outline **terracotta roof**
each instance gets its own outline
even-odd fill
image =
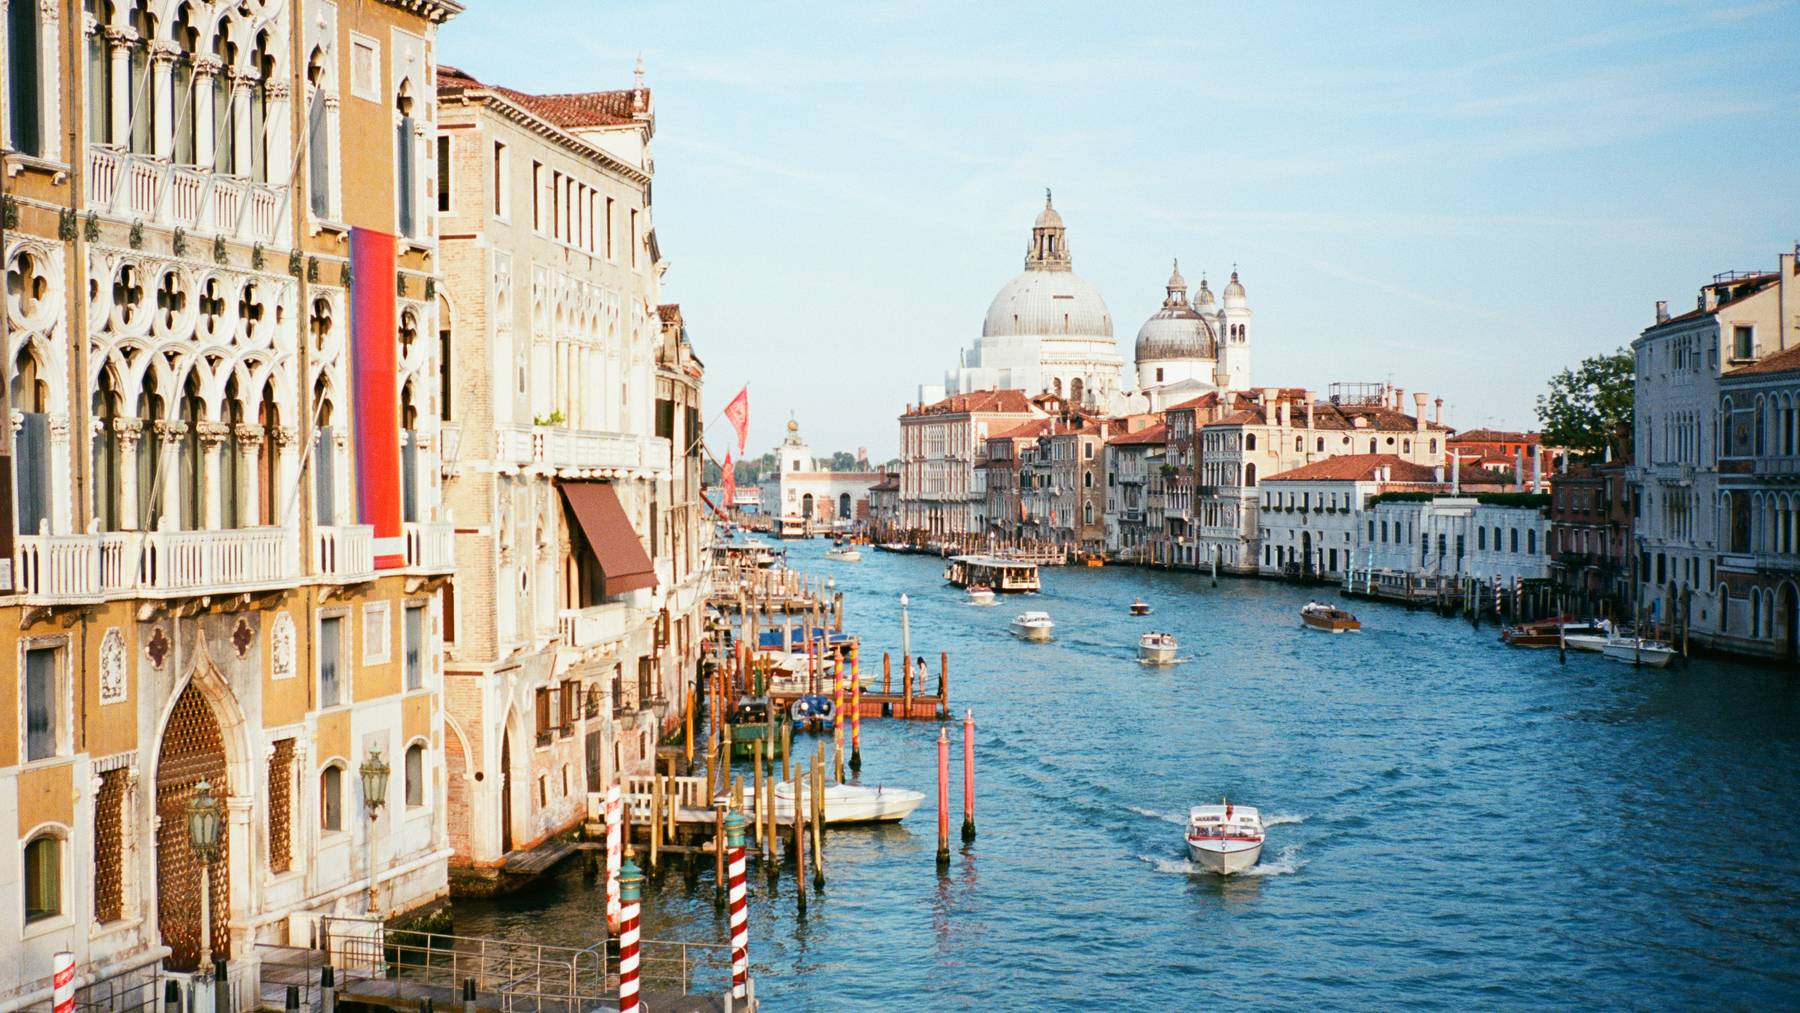
[[[1133,445],[1158,445],[1166,443],[1167,437],[1167,424],[1159,423],[1133,433],[1127,433],[1112,437],[1107,441],[1108,445],[1118,446]]]
[[[1496,430],[1482,428],[1456,434],[1447,439],[1450,444],[1477,442],[1502,442],[1536,444],[1541,442],[1540,433]]]
[[[900,479],[898,475],[889,472],[881,482],[869,487],[869,492],[881,492],[898,491],[900,486]]]
[[[1355,454],[1335,456],[1268,477],[1263,481],[1374,481],[1377,469],[1385,466],[1390,469],[1388,481],[1396,483],[1423,483],[1448,482],[1448,468],[1441,480],[1436,468],[1407,461],[1395,454]],[[1466,467],[1462,471],[1462,483],[1492,484],[1492,476],[1478,469]]]
[[[1764,357],[1758,362],[1725,372],[1723,379],[1751,375],[1776,373],[1800,370],[1800,344]]]
[[[1043,418],[1030,421],[1018,426],[1000,433],[989,435],[988,440],[1001,439],[1009,439],[1032,438],[1042,435],[1049,430],[1054,420],[1049,418]]]
[[[903,414],[902,418],[932,415],[985,412],[1027,414],[1031,409],[1031,405],[1022,392],[1014,389],[977,391],[951,396],[930,405],[919,406]]]
[[[484,83],[458,68],[439,64],[437,77],[439,93],[474,88],[491,90],[555,125],[566,128],[631,124],[636,114],[648,114],[650,106],[650,89],[627,89],[604,91],[535,95],[510,88]]]

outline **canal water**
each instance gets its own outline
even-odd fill
[[[793,566],[835,579],[847,598],[847,625],[864,636],[865,672],[899,646],[898,595],[909,594],[913,650],[950,653],[952,705],[978,718],[978,841],[960,844],[960,772],[952,772],[953,859],[945,876],[935,871],[935,723],[865,722],[863,781],[923,789],[929,799],[903,826],[827,834],[828,884],[798,916],[790,878],[773,888],[751,863],[751,954],[761,996],[770,1010],[1187,1010],[1226,1004],[1280,1007],[1793,1007],[1800,999],[1800,683],[1790,671],[1698,660],[1663,671],[1638,670],[1591,655],[1505,649],[1494,631],[1386,605],[1354,603],[1365,631],[1336,637],[1304,629],[1296,618],[1309,590],[1280,584],[1118,568],[1045,568],[1042,594],[975,609],[941,581],[942,560],[868,552],[860,564],[831,564],[816,542],[792,544]],[[585,860],[571,860],[535,889],[501,900],[456,902],[457,932],[584,945],[597,938],[601,887]],[[1186,864],[1181,827],[1187,806],[1225,797],[1263,810],[1269,841],[1254,873],[1223,880]],[[646,887],[645,937],[715,942],[726,937],[708,865],[692,888],[675,872]],[[1133,658],[1136,636],[1147,627],[1175,632],[1186,660],[1171,669],[1142,668]],[[1057,623],[1054,643],[1028,646],[1008,637],[1007,622],[1022,608],[1047,610]],[[1157,609],[1148,619],[1129,618],[1126,605],[1139,594]]]

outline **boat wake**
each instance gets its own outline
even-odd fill
[[[1186,826],[1186,815],[1179,813],[1165,813],[1134,805],[1125,805],[1127,810],[1138,815],[1182,826]]]
[[[1307,816],[1299,814],[1276,813],[1266,815],[1261,819],[1265,828],[1274,826],[1305,823]]]
[[[1265,859],[1247,869],[1232,875],[1236,877],[1263,877],[1295,874],[1307,863],[1298,856],[1298,846],[1290,845],[1283,848],[1274,859]],[[1139,860],[1149,864],[1155,873],[1174,875],[1216,875],[1209,870],[1186,859],[1168,859],[1147,855],[1139,855]]]

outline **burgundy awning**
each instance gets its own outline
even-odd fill
[[[633,590],[656,587],[657,581],[653,564],[610,483],[599,481],[561,481],[557,485],[599,563],[604,580],[604,591],[609,597]]]

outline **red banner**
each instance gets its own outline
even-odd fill
[[[747,384],[726,407],[724,413],[736,432],[740,454],[746,448],[749,417],[747,390]]]
[[[734,508],[736,487],[733,460],[731,454],[728,450],[722,466],[723,478],[724,508],[728,513]]]
[[[393,235],[355,227],[350,233],[351,377],[358,511],[359,523],[374,526],[374,562],[377,569],[398,569],[405,565],[399,432],[396,282],[396,241]]]

